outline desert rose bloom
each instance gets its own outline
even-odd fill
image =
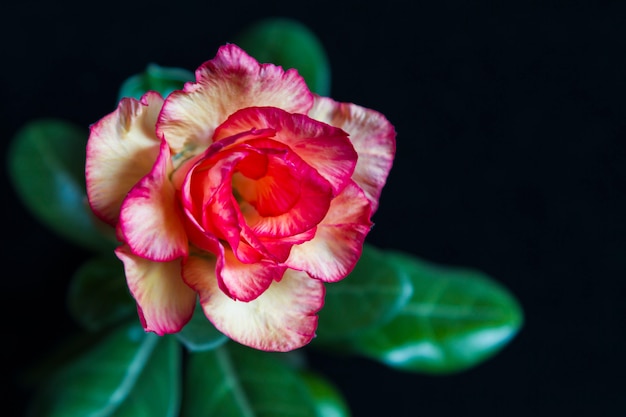
[[[263,350],[286,351],[304,346],[315,336],[317,313],[324,304],[325,283],[337,282],[347,276],[359,258],[395,154],[395,130],[381,113],[352,104],[340,103],[311,93],[297,71],[259,63],[234,44],[222,46],[215,57],[196,69],[196,81],[164,98],[158,92],[148,91],[141,99],[123,98],[117,109],[91,126],[87,149],[86,172],[88,201],[97,216],[115,228],[120,244],[115,253],[123,263],[129,289],[136,301],[143,328],[161,335],[178,332],[190,319],[198,299],[207,318],[223,333],[239,343]]]

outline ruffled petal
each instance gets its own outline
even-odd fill
[[[215,263],[209,259],[191,256],[184,263],[184,278],[199,294],[204,313],[216,328],[235,341],[253,348],[268,351],[290,351],[301,347],[309,343],[315,335],[318,319],[316,313],[323,307],[325,289],[322,282],[309,278],[305,272],[290,270],[286,271],[283,279],[279,282],[274,282],[261,296],[247,303],[235,301],[225,295],[220,289],[214,275]]]
[[[196,302],[196,293],[182,280],[180,259],[169,262],[155,262],[133,255],[127,246],[120,246],[115,252],[118,258],[123,262],[128,285],[131,292],[136,301],[141,322],[145,330],[161,335],[179,332],[191,318]]]
[[[175,154],[189,148],[198,148],[203,149],[210,144],[214,129],[230,115],[239,109],[254,106],[271,106],[281,108],[289,112],[306,114],[313,104],[313,96],[302,77],[293,69],[285,71],[280,67],[272,64],[260,64],[233,43],[220,47],[216,57],[200,66],[196,71],[196,82],[186,84],[183,90],[174,92],[168,96],[158,123],[157,132],[162,133],[165,137]]]
[[[357,163],[357,154],[346,133],[342,130],[312,119],[302,114],[290,114],[278,108],[267,107],[244,108],[230,116],[216,131],[214,137],[215,142],[234,135],[239,132],[262,128],[273,128],[276,132],[273,139],[286,145],[330,183],[335,194],[339,193],[350,179]]]
[[[253,263],[245,263],[241,262],[231,249],[224,247],[221,256],[218,257],[216,272],[220,286],[228,296],[234,300],[249,302],[259,297],[270,285],[274,281],[280,281],[286,268],[266,259],[261,259],[257,262]]]
[[[244,228],[242,235],[251,246],[255,248],[258,252],[271,259],[279,263],[284,263],[288,258],[293,245],[302,243],[312,239],[315,236],[316,226],[302,233],[289,236],[281,237],[277,239],[271,236],[263,236],[253,235]]]
[[[120,212],[119,228],[124,240],[135,255],[155,261],[169,261],[187,254],[188,250],[188,240],[184,227],[180,210],[176,199],[174,187],[169,180],[169,174],[172,169],[170,158],[170,152],[166,142],[162,141],[160,153],[150,173],[140,180],[131,190],[122,205]]]
[[[345,130],[350,135],[350,139],[358,155],[358,160],[352,178],[364,191],[372,205],[373,213],[377,208],[380,195],[391,168],[395,154],[396,146],[395,138],[396,134],[394,127],[381,113],[353,104],[336,102],[329,98],[316,96],[315,103],[308,115],[313,118]]]
[[[244,221],[234,196],[231,184],[233,172],[240,161],[250,153],[248,149],[232,149],[223,152],[213,159],[207,158],[201,161],[191,169],[181,191],[181,197],[184,204],[184,212],[191,221],[189,225],[200,231],[201,235],[209,234],[215,238],[227,241],[239,260],[245,263],[251,263],[258,262],[262,256],[248,244],[243,237],[249,229]],[[192,236],[195,241],[197,234],[193,233]],[[217,254],[218,250],[214,248],[212,251]],[[198,227],[192,226],[197,223]]]
[[[225,152],[214,158],[207,158],[201,161],[190,170],[181,190],[181,197],[186,214],[192,217],[201,225],[204,230],[230,242],[235,248],[240,234],[240,230],[235,200],[232,191],[231,182],[234,169],[238,162],[245,157],[246,152],[238,152]]]
[[[192,167],[182,185],[181,194],[185,213],[206,232],[211,233],[219,239],[226,240],[240,261],[246,263],[256,262],[260,254],[276,262],[285,261],[292,244],[302,242],[311,238],[311,231],[326,215],[332,196],[330,186],[326,180],[282,144],[268,139],[252,139],[240,144],[228,147],[216,153],[211,153],[212,149],[223,142],[216,142],[206,151],[206,157]],[[278,239],[282,244],[273,244]]]
[[[191,216],[186,216],[187,228],[191,240],[198,248],[211,254],[217,258],[214,274],[217,278],[218,285],[222,291],[234,300],[249,301],[258,297],[275,280],[280,280],[286,267],[267,259],[263,259],[252,247],[242,244],[238,249],[240,253],[236,255],[232,248],[226,246],[214,235],[206,230]],[[246,263],[237,258],[240,256],[246,258],[251,262]],[[256,259],[251,259],[256,254]]]
[[[289,257],[285,264],[290,268],[307,271],[312,277],[325,282],[334,282],[342,279],[351,272],[361,255],[364,240],[372,225],[370,219],[371,211],[370,204],[363,192],[356,184],[352,183],[346,187],[342,193],[332,201],[331,206],[327,215],[317,229],[317,233],[312,240],[293,246]]]
[[[155,134],[155,124],[164,100],[157,92],[148,92],[138,101],[132,98],[125,98],[121,100],[116,110],[91,126],[86,151],[86,177],[87,193],[91,207],[95,214],[108,224],[115,225],[118,219],[120,207],[129,190],[144,176],[150,171],[159,153],[160,141]]]
[[[255,234],[259,236],[282,238],[304,233],[314,227],[322,220],[326,213],[333,195],[330,184],[314,169],[306,163],[293,152],[289,151],[272,155],[270,147],[268,153],[266,169],[261,177],[255,179],[239,175],[234,176],[232,182],[235,189],[242,198],[240,205],[246,223]],[[251,145],[255,147],[259,144],[255,143]]]

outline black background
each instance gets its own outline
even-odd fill
[[[266,16],[292,17],[308,25],[325,45],[332,66],[332,97],[382,111],[397,128],[397,156],[368,241],[377,246],[404,250],[434,262],[480,268],[510,289],[521,302],[527,319],[521,333],[497,357],[461,374],[437,377],[396,372],[362,359],[312,354],[312,363],[335,382],[348,400],[354,416],[610,416],[626,416],[624,373],[626,272],[626,147],[625,142],[626,2],[478,2],[456,1],[400,2],[253,2],[176,1],[40,2],[28,0],[2,6],[2,64],[1,141],[5,155],[8,141],[20,126],[37,117],[56,116],[86,127],[114,108],[118,86],[127,76],[143,71],[148,62],[193,70],[248,25]],[[10,380],[1,408],[20,416],[29,394],[14,384],[16,372],[73,328],[63,305],[68,276],[88,254],[52,234],[24,209],[3,172],[3,313],[2,340],[5,350],[3,372]]]

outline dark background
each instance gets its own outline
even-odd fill
[[[500,281],[521,301],[527,319],[521,333],[500,354],[474,369],[455,375],[437,377],[396,372],[363,359],[313,355],[312,362],[336,383],[350,404],[354,416],[488,417],[547,416],[626,416],[626,397],[624,380],[626,269],[626,146],[625,141],[626,2],[477,2],[455,1],[401,2],[245,2],[177,1],[40,2],[27,0],[2,6],[1,123],[3,152],[16,129],[34,118],[54,116],[87,126],[114,109],[118,85],[128,76],[143,71],[148,62],[190,69],[213,57],[218,47],[260,18],[274,16],[292,17],[311,27],[326,47],[332,67],[332,97],[382,111],[397,128],[397,157],[368,241],[377,246],[404,250],[431,261],[478,268]],[[10,379],[1,408],[20,416],[29,394],[12,383],[18,370],[73,328],[63,305],[67,280],[87,253],[53,235],[24,209],[3,173],[4,268],[2,341],[5,348],[3,371]]]

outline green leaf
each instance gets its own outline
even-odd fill
[[[299,377],[297,372],[274,355],[248,348],[235,343],[230,342],[214,350],[190,354],[187,364],[181,417],[272,417],[279,416],[302,417],[316,417],[316,409],[305,382]]]
[[[166,335],[158,343],[148,363],[125,402],[115,411],[114,417],[175,417],[179,416],[182,393],[181,365],[182,361],[180,346],[174,338]]]
[[[215,328],[211,322],[207,319],[202,309],[201,305],[197,302],[194,313],[191,319],[180,332],[176,333],[176,336],[191,352],[211,350],[220,346],[230,339]]]
[[[115,240],[113,234],[105,239],[105,227],[93,214],[87,203],[84,172],[85,166],[85,148],[88,135],[87,130],[65,121],[54,119],[39,119],[29,123],[20,129],[12,140],[8,153],[8,169],[10,178],[20,199],[36,218],[56,233],[74,243],[94,250],[109,251],[113,249]]]
[[[234,43],[242,48],[261,63],[272,63],[281,66],[285,69],[295,68],[305,80],[311,91],[323,96],[328,96],[330,92],[331,72],[328,58],[322,44],[310,29],[296,20],[285,18],[266,18],[252,25],[236,37]]]
[[[108,256],[103,256],[91,259],[82,264],[75,273],[69,286],[67,302],[70,315],[85,328],[91,331],[96,331],[136,315],[136,304],[129,292],[125,277],[122,263],[112,253]]]
[[[118,99],[125,97],[131,97],[139,100],[143,94],[150,90],[159,92],[165,98],[172,92],[183,88],[185,82],[194,81],[195,77],[193,73],[185,69],[168,67],[163,67],[152,63],[147,66],[145,72],[137,74],[126,79],[123,83],[118,94]]]
[[[46,382],[37,393],[29,409],[29,417],[174,417],[178,415],[180,403],[180,348],[175,339],[144,332],[141,327],[134,324],[127,324],[117,328],[101,341],[50,378]]]
[[[317,417],[350,417],[351,415],[348,405],[344,398],[336,386],[320,374],[309,370],[305,370],[300,373],[315,403]]]
[[[482,272],[466,268],[446,267],[423,261],[406,253],[391,251],[387,253],[388,261],[407,271],[410,276],[414,293],[397,315],[387,324],[357,336],[352,342],[353,349],[359,353],[382,362],[392,367],[408,371],[438,374],[457,372],[474,366],[495,355],[518,333],[523,321],[522,309],[513,295],[505,288]]]
[[[342,339],[353,336],[373,326],[377,326],[390,320],[406,302],[411,294],[411,286],[407,275],[403,270],[399,270],[393,263],[385,262],[383,253],[371,246],[365,245],[360,259],[352,272],[344,280],[326,285],[325,304],[319,314],[317,336],[314,340],[315,344],[333,343],[338,339]]]

